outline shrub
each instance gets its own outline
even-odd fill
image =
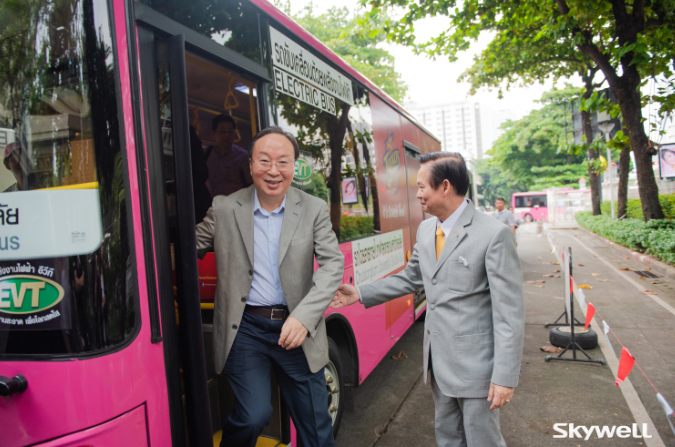
[[[670,264],[675,265],[675,221],[665,219],[646,222],[638,219],[627,218],[622,220],[612,219],[608,215],[592,216],[592,212],[580,212],[576,214],[576,221],[583,227],[594,233],[626,247],[649,255]]]
[[[373,234],[374,226],[373,217],[362,217],[341,215],[340,220],[340,242],[348,241],[356,238]]]

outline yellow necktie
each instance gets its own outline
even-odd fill
[[[437,229],[436,236],[436,251],[437,261],[439,258],[445,243],[445,239],[443,230],[442,229],[440,225]]]

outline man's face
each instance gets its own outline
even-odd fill
[[[219,122],[217,127],[214,132],[215,140],[218,147],[222,149],[230,149],[233,143],[236,136],[236,131],[233,124],[229,122]]]
[[[500,212],[504,210],[505,204],[505,202],[501,200],[497,200],[495,203],[495,205],[496,209]]]
[[[447,206],[446,197],[443,184],[439,185],[438,189],[434,189],[429,182],[429,167],[432,163],[428,163],[421,166],[417,177],[418,191],[416,196],[419,200],[425,213],[426,213],[436,216],[442,215],[444,210]],[[451,186],[448,185],[444,188],[451,187]]]
[[[281,197],[285,196],[291,184],[294,174],[294,149],[292,144],[285,136],[277,134],[269,134],[259,139],[255,144],[252,155],[251,166],[251,174],[257,191],[259,196],[264,196],[269,199]],[[267,170],[262,167],[260,163],[272,162],[272,166]],[[285,163],[286,170],[278,170]]]

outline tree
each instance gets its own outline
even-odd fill
[[[532,111],[522,119],[515,121],[508,121],[501,126],[505,131],[498,139],[488,153],[491,157],[488,163],[499,168],[503,174],[512,179],[512,185],[520,185],[526,190],[531,188],[541,176],[541,172],[534,172],[532,168],[539,168],[564,165],[572,166],[581,164],[584,160],[584,155],[567,152],[570,144],[566,125],[569,120],[570,108],[568,104],[571,99],[578,96],[580,90],[569,86],[562,90],[555,89],[545,93],[540,101],[545,106],[540,109]],[[576,177],[575,182],[580,178]]]
[[[644,78],[658,74],[672,75],[672,63],[675,50],[672,45],[675,23],[672,12],[674,4],[672,0],[635,1],[615,0],[584,1],[580,0],[557,0],[553,3],[544,3],[534,0],[507,2],[496,0],[466,0],[460,3],[454,0],[372,0],[373,15],[377,16],[381,8],[395,5],[407,8],[403,17],[399,22],[389,22],[389,38],[433,55],[447,55],[453,60],[459,51],[465,51],[482,32],[489,32],[493,37],[488,49],[476,59],[474,66],[478,74],[469,72],[479,86],[495,86],[504,81],[507,86],[517,81],[527,84],[549,78],[561,78],[573,68],[565,62],[589,64],[602,72],[619,104],[636,162],[641,198],[645,219],[663,218],[651,158],[656,153],[646,135],[642,121],[640,86]],[[415,45],[414,22],[425,17],[443,15],[450,18],[451,28],[425,43]]]
[[[508,204],[512,193],[518,192],[527,191],[527,186],[523,184],[519,184],[510,176],[506,174],[497,166],[488,162],[488,159],[483,158],[477,161],[476,171],[482,180],[482,184],[477,186],[477,193],[484,196],[485,205],[493,205],[496,199],[500,197],[505,198]]]

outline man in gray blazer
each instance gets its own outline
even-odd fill
[[[522,273],[513,232],[499,221],[479,212],[465,199],[470,184],[465,162],[459,153],[439,152],[420,156],[421,167],[418,174],[418,197],[425,212],[436,217],[423,221],[418,229],[417,242],[406,268],[401,272],[360,288],[342,284],[330,305],[335,309],[360,301],[368,308],[410,293],[424,286],[427,299],[424,340],[424,378],[430,370],[436,414],[435,426],[437,443],[443,447],[485,447],[506,446],[500,430],[498,409],[510,401],[520,375],[524,328],[524,307]]]
[[[224,425],[221,446],[255,446],[258,437],[271,416],[270,368],[274,369],[280,389],[300,438],[306,446],[333,446],[332,420],[327,411],[328,403],[323,368],[329,361],[326,328],[323,316],[343,277],[344,259],[333,231],[325,202],[290,187],[300,149],[292,135],[277,127],[271,127],[259,132],[252,141],[249,151],[249,162],[254,185],[227,196],[216,196],[203,222],[197,226],[197,249],[201,257],[208,251],[215,251],[218,278],[214,314],[214,355],[216,372],[225,371],[236,397],[235,409]],[[314,256],[320,267],[314,272]]]

